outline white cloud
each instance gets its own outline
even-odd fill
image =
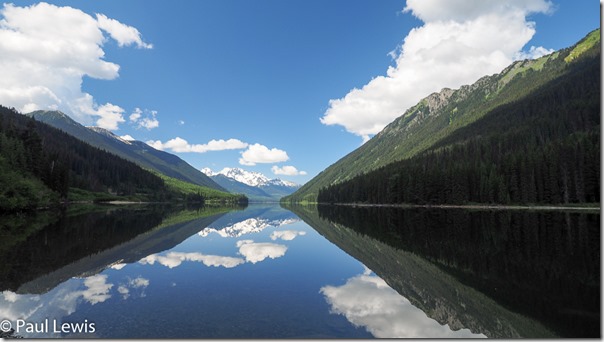
[[[136,124],[136,128],[145,128],[148,130],[159,127],[159,122],[156,117],[157,115],[157,111],[151,110],[146,110],[148,109],[142,110],[138,107],[130,114],[129,119],[132,124]],[[144,113],[145,117],[142,117]]]
[[[150,264],[152,265],[156,262],[169,268],[178,267],[183,261],[191,261],[200,262],[207,266],[232,268],[244,263],[244,260],[240,258],[212,255],[205,255],[201,253],[193,252],[189,253],[177,252],[171,252],[164,256],[155,254],[147,256],[139,261],[142,264]]]
[[[536,59],[545,55],[551,54],[556,50],[552,49],[547,49],[543,47],[539,47],[531,46],[529,50],[530,51],[521,51],[516,54],[515,57],[516,60],[531,59]]]
[[[407,5],[403,12],[412,12],[414,16],[425,22],[444,21],[450,20],[460,22],[477,19],[487,13],[499,13],[519,10],[525,13],[548,13],[552,6],[550,1],[536,0],[508,0],[504,2],[492,0],[407,0]]]
[[[302,236],[307,234],[305,231],[285,230],[282,231],[275,231],[271,233],[270,238],[273,240],[282,239],[280,240],[290,241],[294,239],[298,236]]]
[[[378,277],[367,274],[362,274],[349,279],[343,286],[324,286],[320,290],[331,307],[331,313],[344,315],[349,322],[356,326],[361,326],[378,338],[456,338],[487,337],[483,335],[472,334],[467,328],[452,332],[448,325],[441,326],[438,322],[430,318],[421,310],[412,305],[409,301],[387,285],[385,281]]]
[[[271,243],[256,243],[251,240],[241,240],[236,244],[239,249],[239,253],[244,256],[247,262],[255,263],[260,262],[268,258],[275,259],[283,256],[287,250],[287,246]]]
[[[129,120],[132,122],[136,122],[139,120],[143,113],[141,109],[137,107],[138,108],[135,108],[134,112],[129,116]]]
[[[275,165],[271,168],[272,172],[276,175],[285,175],[290,176],[305,175],[308,173],[305,171],[299,171],[293,166],[287,166],[279,167]]]
[[[98,25],[99,28],[107,32],[113,39],[117,41],[119,46],[126,46],[134,44],[139,48],[151,49],[154,45],[143,42],[139,31],[135,28],[131,26],[125,25],[116,20],[109,18],[102,14],[96,14]]]
[[[158,140],[156,141],[152,140],[145,142],[150,146],[156,149],[161,150],[169,149],[175,152],[188,152],[203,153],[211,151],[217,151],[238,149],[242,149],[248,146],[248,144],[237,139],[219,140],[212,140],[205,144],[189,144],[186,140],[179,137],[169,140],[165,144]]]
[[[72,115],[74,119],[86,125],[95,124],[103,128],[113,130],[117,129],[119,124],[125,121],[123,117],[124,109],[111,103],[98,104],[91,95],[81,90],[83,77],[87,76],[96,79],[111,80],[118,77],[119,65],[105,60],[105,53],[102,47],[107,38],[104,31],[121,46],[133,45],[149,48],[149,44],[143,43],[139,31],[100,14],[95,18],[77,9],[67,6],[61,7],[42,2],[31,6],[19,7],[12,4],[4,4],[0,11],[0,55],[2,59],[0,66],[0,103],[27,112],[38,109],[60,110]]]
[[[142,127],[147,129],[148,130],[159,127],[159,122],[156,118],[157,111],[151,111],[151,116],[149,117],[144,118],[139,121],[139,128]]]
[[[241,165],[253,166],[259,163],[274,163],[283,162],[289,160],[289,158],[286,152],[282,150],[275,148],[270,149],[263,145],[256,143],[257,144],[250,145],[247,150],[241,153],[242,157],[238,160]]]
[[[125,122],[123,115],[124,109],[111,103],[107,103],[98,107],[96,114],[101,117],[96,121],[97,126],[110,130],[117,130],[119,123]]]
[[[180,125],[184,125],[185,123],[185,121],[183,120],[178,120],[178,124]]]
[[[377,76],[360,89],[354,88],[342,98],[330,100],[328,108],[321,120],[324,125],[341,125],[349,132],[362,137],[366,141],[422,98],[445,87],[455,88],[472,83],[482,76],[499,72],[522,54],[522,49],[535,33],[535,24],[527,20],[527,15],[534,13],[548,13],[552,7],[550,2],[543,0],[513,0],[509,1],[487,0],[409,0],[404,10],[424,21],[424,25],[409,32],[400,48],[390,53],[395,59],[395,65],[388,68],[385,75]],[[527,53],[535,57],[546,50],[540,46]]]

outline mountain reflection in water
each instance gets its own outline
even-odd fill
[[[476,333],[482,333],[490,337],[600,337],[600,247],[599,212],[589,213],[542,211],[471,211],[460,209],[416,209],[328,206],[313,208],[299,206],[290,208],[315,229],[348,253],[362,262],[412,303],[442,324],[451,324],[454,329],[467,328]]]
[[[96,207],[91,212],[17,220],[13,227],[0,226],[6,239],[0,245],[0,255],[4,263],[0,268],[0,318],[14,322],[19,319],[37,322],[48,318],[63,322],[95,322],[96,331],[83,337],[122,338],[359,338],[380,337],[521,337],[598,336],[599,312],[591,300],[599,297],[599,236],[598,215],[588,214],[394,210],[326,207],[292,207],[293,212],[276,206],[253,205],[246,208],[218,207],[178,209],[159,206]],[[68,337],[72,334],[19,333],[27,337]],[[522,279],[526,272],[537,279]]]

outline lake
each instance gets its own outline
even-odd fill
[[[293,206],[286,209],[276,205],[254,205],[239,207],[178,208],[155,205],[129,206],[92,206],[59,213],[43,212],[39,214],[0,217],[0,329],[11,330],[7,335],[28,337],[171,338],[357,338],[390,337],[469,338],[476,337],[505,338],[600,337],[600,212],[556,211],[371,208],[328,206]]]

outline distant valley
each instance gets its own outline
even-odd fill
[[[278,179],[270,179],[266,176],[257,172],[251,172],[238,168],[225,168],[219,172],[215,172],[208,168],[200,170],[218,184],[232,193],[240,193],[246,195],[252,202],[274,202],[278,201],[283,197],[291,194],[301,187],[294,183]]]

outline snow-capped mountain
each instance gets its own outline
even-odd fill
[[[212,179],[217,183],[231,192],[238,193],[244,193],[251,200],[266,201],[268,200],[273,201],[292,193],[300,187],[297,184],[279,179],[271,179],[261,173],[248,171],[238,168],[225,168],[217,173],[208,168],[203,168],[201,171]]]
[[[297,184],[279,179],[270,179],[262,173],[256,172],[247,171],[239,168],[225,168],[218,172],[213,172],[210,168],[205,168],[200,171],[211,177],[215,176],[220,174],[237,181],[254,187],[261,187],[269,185],[283,186],[290,187],[294,187],[298,186]]]

